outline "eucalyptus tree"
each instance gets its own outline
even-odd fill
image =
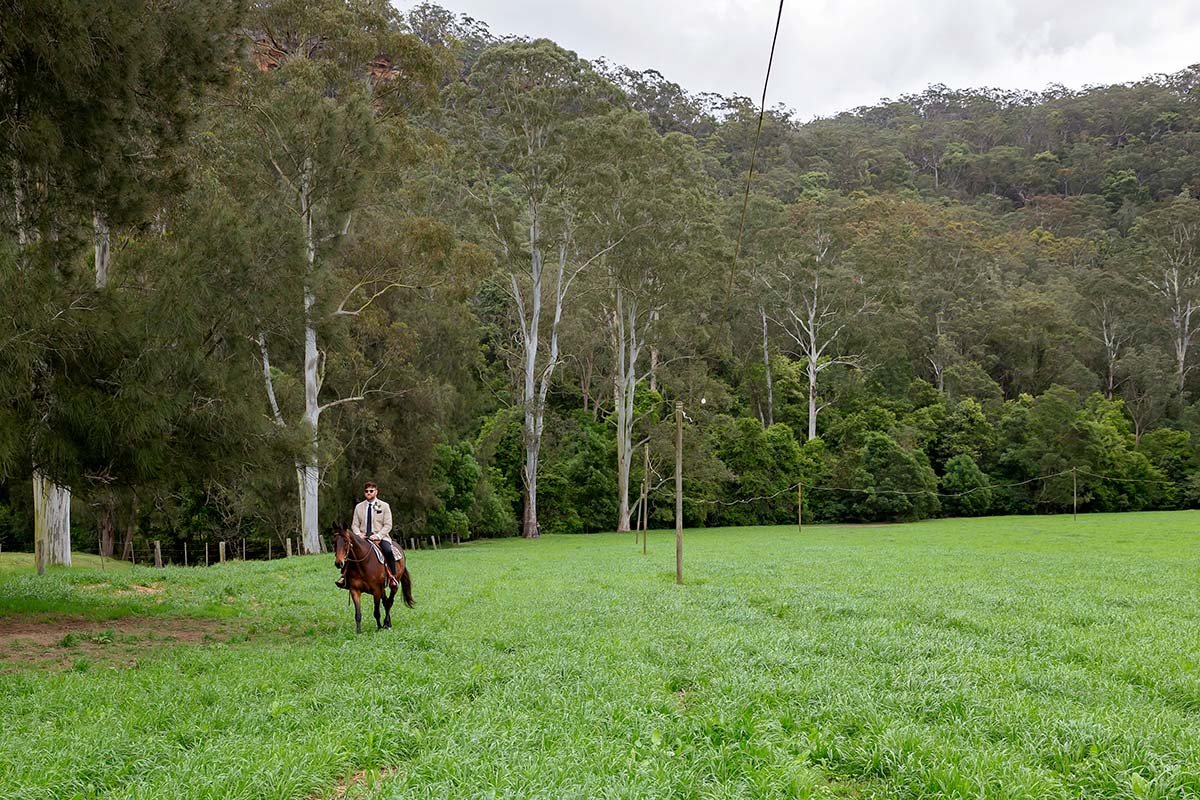
[[[838,223],[837,212],[809,203],[798,203],[791,210],[791,230],[776,244],[774,269],[765,280],[775,299],[773,319],[794,345],[794,354],[803,361],[808,381],[807,439],[816,438],[818,414],[829,402],[823,402],[819,387],[821,374],[835,367],[863,369],[867,366],[866,353],[843,350],[848,327],[879,310],[879,288],[873,286],[852,261],[846,257],[848,232]]]
[[[718,242],[713,204],[715,189],[705,172],[693,138],[683,134],[658,135],[644,113],[618,110],[583,120],[574,127],[566,155],[578,167],[571,176],[570,189],[582,212],[577,238],[589,252],[601,253],[589,284],[599,289],[601,313],[611,341],[617,454],[618,531],[630,530],[629,481],[634,448],[635,394],[649,372],[642,359],[657,324],[669,313],[683,313],[689,298],[689,289],[711,268]]]
[[[988,276],[990,265],[986,248],[986,228],[971,210],[955,205],[946,207],[907,200],[898,202],[890,213],[881,213],[874,227],[879,234],[871,244],[877,259],[895,261],[904,271],[901,283],[903,297],[898,306],[912,313],[915,352],[931,382],[939,391],[946,392],[946,372],[967,357],[972,348],[971,328],[993,287]]]
[[[565,311],[577,277],[601,252],[582,252],[575,234],[580,223],[578,206],[567,185],[572,166],[564,152],[572,121],[598,110],[611,89],[584,60],[547,40],[517,40],[485,50],[463,82],[449,91],[450,118],[463,164],[467,194],[500,261],[499,283],[508,296],[515,319],[519,392],[523,415],[524,466],[522,472],[525,495],[522,529],[528,539],[537,533],[537,477],[547,394],[561,358],[559,337]]]
[[[1136,268],[1126,247],[1102,241],[1070,239],[1077,256],[1071,259],[1072,281],[1076,289],[1075,300],[1076,313],[1092,343],[1094,369],[1101,377],[1105,399],[1113,400],[1130,373],[1119,365],[1140,340],[1144,344],[1147,338],[1146,321],[1153,316],[1152,303],[1135,283]]]
[[[753,360],[761,359],[763,380],[762,398],[758,403],[760,420],[765,428],[775,423],[775,376],[772,366],[772,355],[778,348],[772,346],[769,310],[772,306],[771,279],[774,274],[777,252],[787,234],[786,204],[773,197],[752,192],[745,200],[745,223],[741,222],[740,203],[730,205],[731,235],[736,237],[740,227],[742,240],[739,261],[735,267],[741,277],[735,276],[731,302],[755,308],[754,316],[743,314],[733,315],[733,328],[731,335],[741,332],[743,340],[752,341]]]
[[[1195,368],[1191,361],[1193,345],[1200,319],[1200,200],[1194,199],[1186,191],[1165,206],[1143,216],[1133,228],[1132,238],[1140,250],[1142,262],[1141,280],[1157,299],[1161,314],[1166,320],[1171,339],[1176,391],[1183,397],[1187,376]]]
[[[160,195],[176,186],[179,172],[170,154],[186,133],[196,96],[222,75],[238,14],[237,2],[218,2],[202,8],[184,3],[118,2],[68,2],[53,4],[19,2],[8,6],[0,22],[0,166],[5,173],[6,225],[21,252],[12,265],[19,277],[5,287],[14,292],[39,284],[28,273],[42,269],[48,279],[29,300],[45,314],[25,331],[44,334],[20,337],[24,346],[40,341],[40,351],[28,352],[17,374],[35,401],[28,409],[26,456],[34,478],[35,542],[39,572],[49,563],[70,563],[70,484],[83,478],[82,464],[103,434],[68,430],[61,395],[88,383],[93,360],[75,361],[81,342],[68,340],[86,330],[93,344],[105,339],[101,320],[119,325],[121,316],[96,313],[109,304],[100,294],[109,287],[109,226],[139,222]],[[84,270],[81,253],[90,232],[96,237],[92,270]],[[93,386],[112,386],[100,376],[91,376]],[[94,427],[112,433],[112,424]]]
[[[308,552],[319,551],[318,494],[320,479],[319,422],[325,410],[384,391],[382,371],[370,370],[345,393],[333,398],[323,397],[330,354],[321,341],[322,331],[338,319],[357,316],[398,283],[383,269],[348,282],[336,279],[336,255],[343,240],[351,234],[356,214],[373,201],[372,182],[381,163],[412,146],[412,135],[405,123],[405,115],[433,98],[445,65],[434,51],[405,30],[395,9],[385,0],[261,0],[249,13],[248,52],[220,114],[215,157],[228,160],[223,178],[243,204],[247,215],[272,221],[270,235],[254,244],[264,284],[281,284],[295,315],[285,331],[260,330],[257,336],[263,386],[277,426],[297,429],[308,445],[296,464],[303,548]],[[271,355],[298,327],[302,344],[298,361],[303,402],[291,420],[274,384],[284,362]]]

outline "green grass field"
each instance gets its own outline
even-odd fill
[[[8,798],[569,798],[1200,798],[1200,511],[1120,515],[950,520],[884,527],[760,528],[685,532],[685,586],[674,586],[674,532],[652,533],[647,557],[627,534],[497,541],[409,554],[418,608],[394,610],[395,630],[357,635],[330,556],[232,564],[207,569],[73,568],[39,578],[7,552],[0,559],[0,797]]]

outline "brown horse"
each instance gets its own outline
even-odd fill
[[[345,582],[355,609],[356,632],[361,633],[361,595],[365,593],[374,596],[374,615],[379,629],[391,628],[390,612],[397,589],[389,584],[387,569],[376,556],[374,550],[366,539],[353,533],[343,525],[335,524],[333,538],[334,544],[335,566],[340,569],[344,567]],[[413,607],[412,584],[403,551],[394,543],[397,577],[403,589],[403,600],[408,607]],[[381,601],[385,610],[384,620],[380,621],[380,609]]]

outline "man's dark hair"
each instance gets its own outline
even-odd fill
[[[367,481],[364,486],[364,490],[371,488],[378,488],[376,483],[373,481]]]

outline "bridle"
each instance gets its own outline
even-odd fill
[[[339,559],[344,563],[360,563],[366,560],[366,556],[360,557],[355,556],[353,543],[351,537],[356,536],[351,530],[343,529],[334,534],[335,546],[335,560],[336,556],[337,540],[345,538],[346,546],[345,558]]]

